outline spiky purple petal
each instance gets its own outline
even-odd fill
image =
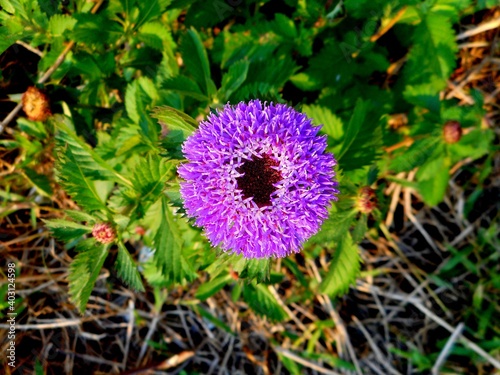
[[[328,217],[327,209],[338,193],[333,168],[336,162],[332,154],[326,152],[326,137],[318,135],[320,128],[312,125],[311,119],[286,105],[261,103],[258,99],[247,103],[240,103],[235,106],[227,105],[219,112],[210,114],[207,120],[200,123],[199,129],[184,142],[183,152],[188,161],[179,167],[178,173],[186,181],[181,184],[181,193],[188,216],[194,218],[196,225],[204,228],[207,237],[214,246],[251,258],[283,257],[300,250],[304,242],[319,230],[321,223]],[[277,173],[268,173],[276,183],[267,203],[265,198],[260,198],[258,204],[238,186],[238,181],[247,190],[247,185],[241,183],[249,164],[258,159],[266,159],[265,167],[275,169]]]

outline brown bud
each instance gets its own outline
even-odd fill
[[[51,114],[48,97],[41,91],[35,87],[29,87],[23,95],[22,99],[23,109],[29,119],[35,121],[45,121]]]
[[[114,229],[113,229],[109,223],[99,223],[95,224],[92,230],[92,234],[95,239],[99,242],[103,244],[107,244],[111,243],[115,240],[116,236]]]
[[[371,213],[377,204],[377,199],[376,195],[375,190],[367,186],[361,188],[358,194],[356,202],[356,207],[360,213],[368,214]]]
[[[240,280],[239,279],[239,275],[238,272],[235,271],[231,269],[229,271],[230,276],[236,281]]]
[[[397,114],[392,114],[390,115],[388,120],[388,124],[390,128],[395,130],[407,125],[408,123],[408,118],[406,114],[404,113],[401,113]]]
[[[461,138],[462,134],[462,129],[460,123],[457,121],[449,121],[445,123],[443,130],[443,136],[444,140],[446,143],[451,144],[458,142]]]

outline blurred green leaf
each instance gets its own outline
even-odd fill
[[[246,81],[249,66],[249,62],[245,60],[241,60],[231,65],[227,73],[223,75],[221,87],[219,91],[221,100],[225,101],[229,100],[230,96]]]
[[[446,83],[456,64],[455,54],[458,48],[455,40],[454,33],[449,17],[432,11],[425,14],[413,34],[413,44],[408,55],[408,61],[404,69],[406,79],[408,86],[405,92],[405,98],[416,105],[421,105],[427,108],[435,110],[436,102],[428,101],[446,87]]]
[[[56,117],[55,121],[57,129],[56,138],[60,153],[68,150],[77,160],[78,168],[83,175],[93,180],[112,180],[130,186],[133,184],[122,176],[107,163],[86,143],[75,134],[69,127],[69,120],[64,117]],[[63,155],[60,156],[64,159]]]
[[[187,31],[182,40],[181,46],[181,50],[184,56],[183,60],[187,70],[200,85],[205,95],[212,97],[216,90],[215,85],[211,78],[210,66],[207,53],[198,33],[193,27]]]
[[[254,280],[258,282],[265,282],[269,280],[270,274],[271,259],[264,258],[262,259],[253,259],[244,258],[243,255],[238,255],[230,253],[221,253],[217,258],[215,262],[210,265],[207,270],[215,279],[221,272],[229,267],[238,273],[238,277],[251,280]]]
[[[420,166],[428,160],[432,154],[434,154],[439,145],[439,139],[435,137],[426,137],[420,140],[417,140],[407,149],[402,152],[391,161],[390,167],[396,174],[404,171],[410,171],[416,167]],[[442,151],[442,148],[438,149]]]
[[[69,281],[69,291],[72,302],[74,303],[82,314],[85,310],[87,303],[105,260],[108,254],[108,246],[96,243],[95,239],[91,238],[80,242],[77,246],[78,253],[70,266],[70,272],[68,277]]]
[[[109,19],[103,14],[75,13],[73,16],[77,21],[72,30],[72,39],[76,42],[84,43],[90,45],[97,46],[101,46],[105,44],[116,42],[121,35],[122,30],[119,24]]]
[[[281,35],[288,40],[292,41],[299,36],[295,25],[293,21],[283,14],[277,13],[275,15],[275,30],[277,34]]]
[[[163,197],[161,200],[161,215],[159,227],[154,238],[154,245],[156,250],[154,254],[154,260],[157,267],[161,271],[167,282],[174,284],[182,282],[183,278],[182,255],[182,249],[183,241],[180,235],[176,220],[167,203],[167,198]]]
[[[154,109],[151,115],[154,119],[155,117],[161,125],[166,127],[169,131],[175,130],[181,130],[186,137],[192,134],[196,129],[198,124],[195,120],[188,115],[174,108],[166,106],[162,106]]]
[[[92,228],[88,226],[82,225],[74,222],[61,219],[53,219],[49,220],[44,220],[45,226],[48,227],[54,237],[61,241],[68,242],[72,240],[82,238],[86,234],[91,232]]]
[[[369,102],[358,99],[354,109],[353,114],[345,131],[345,135],[343,140],[341,149],[336,156],[341,169],[348,171],[355,170],[371,164],[377,159],[381,152],[382,140],[382,130],[378,118],[368,117],[370,105]]]
[[[465,158],[469,158],[473,160],[480,158],[489,152],[494,138],[494,133],[489,129],[475,129],[462,136],[459,142],[449,145],[448,148],[450,152],[453,155],[455,162]]]
[[[333,242],[337,242],[348,233],[350,228],[352,225],[356,215],[356,211],[352,210],[347,211],[340,211],[331,213],[327,220],[323,224],[320,231],[316,235],[312,237],[310,241],[316,243]]]
[[[29,168],[24,168],[25,175],[36,188],[42,194],[49,198],[53,196],[53,191],[51,186],[50,181],[47,176],[36,173],[35,171]]]
[[[217,277],[206,282],[200,285],[198,289],[195,294],[195,297],[201,300],[205,300],[213,295],[223,288],[227,284],[233,279],[229,274],[225,274]]]
[[[197,83],[191,79],[184,76],[179,75],[169,79],[163,83],[163,88],[168,90],[172,90],[184,96],[188,96],[200,101],[207,101],[208,97],[202,93]]]
[[[316,105],[303,106],[302,110],[310,117],[313,119],[314,125],[318,126],[322,125],[321,131],[327,135],[332,141],[339,142],[344,134],[343,124],[342,120],[338,117],[329,109],[325,107],[321,107]]]
[[[361,260],[357,245],[354,243],[350,234],[346,233],[339,242],[331,260],[328,273],[321,282],[319,289],[321,293],[327,294],[333,297],[340,295],[346,292],[351,284],[354,282],[359,273]]]
[[[147,201],[154,202],[158,199],[164,188],[168,178],[174,174],[174,166],[172,161],[167,160],[156,154],[149,153],[146,158],[141,158],[134,169],[132,182],[137,193],[141,200],[142,201]]]
[[[281,306],[273,295],[264,284],[255,284],[251,283],[244,286],[243,291],[243,297],[249,306],[258,314],[266,317],[273,321],[278,322],[286,320],[289,316]]]
[[[86,175],[81,160],[76,158],[72,149],[68,147],[65,149],[60,149],[58,159],[58,177],[61,184],[69,195],[82,207],[89,211],[103,210],[107,208],[101,199],[92,180]]]
[[[115,265],[117,272],[118,276],[129,286],[134,289],[138,291],[144,291],[144,287],[138,271],[137,266],[123,243],[120,241],[118,244],[118,253]]]
[[[449,180],[449,165],[445,157],[441,156],[434,159],[430,160],[421,167],[417,174],[419,192],[426,203],[432,207],[436,205],[442,201],[446,192]]]
[[[75,25],[78,21],[76,19],[67,14],[54,14],[49,21],[48,30],[54,37],[61,36],[67,30],[72,30]]]

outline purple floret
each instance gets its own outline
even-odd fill
[[[326,137],[318,135],[320,127],[313,126],[310,118],[286,105],[261,103],[258,99],[247,103],[241,102],[235,106],[227,105],[219,112],[210,114],[207,120],[200,123],[199,129],[186,140],[183,146],[183,152],[188,161],[179,167],[178,173],[186,181],[181,183],[181,193],[188,216],[195,219],[195,224],[203,228],[212,245],[248,258],[284,257],[300,250],[304,242],[318,231],[328,214],[327,210],[338,192],[333,168],[336,162],[332,154],[324,152],[327,146]]]

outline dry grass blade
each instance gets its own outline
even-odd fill
[[[296,362],[301,364],[304,366],[323,374],[330,375],[340,375],[340,373],[332,371],[318,365],[313,362],[306,360],[291,352],[287,350],[280,347],[274,347],[274,350],[278,353],[286,357],[291,359]]]
[[[459,323],[448,340],[445,346],[439,355],[432,369],[432,375],[438,375],[441,367],[444,363],[456,340],[461,335],[463,330],[465,326],[463,323]]]

